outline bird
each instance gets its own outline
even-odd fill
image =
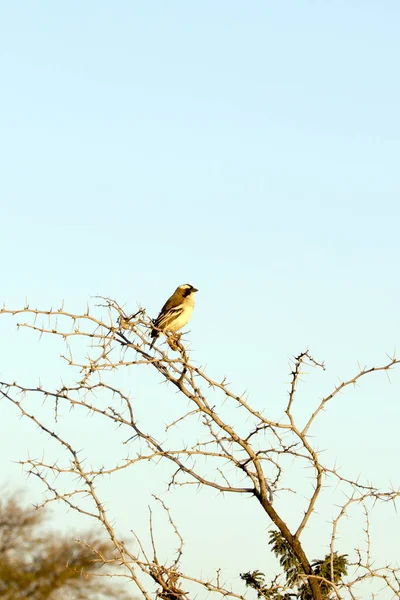
[[[153,320],[153,328],[151,334],[152,341],[150,347],[152,348],[161,331],[162,332],[175,332],[184,327],[189,321],[192,315],[195,303],[194,294],[199,290],[189,284],[184,284],[178,287],[162,308],[157,318]]]

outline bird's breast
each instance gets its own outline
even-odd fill
[[[188,306],[192,307],[192,312],[195,304],[195,298],[194,293],[191,293],[190,295],[185,298],[184,304],[188,305]]]
[[[177,331],[184,327],[189,321],[192,315],[194,306],[194,302],[192,303],[185,303],[183,309],[182,313],[168,326],[168,331]]]

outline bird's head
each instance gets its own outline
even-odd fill
[[[183,297],[187,297],[194,293],[198,291],[198,289],[189,284],[183,284],[177,288],[176,292],[181,294]]]

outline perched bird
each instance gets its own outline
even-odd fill
[[[177,331],[186,325],[191,318],[195,302],[194,295],[198,290],[189,284],[185,284],[178,287],[173,294],[167,301],[162,308],[157,318],[153,321],[154,327],[151,333],[153,340],[151,344],[150,349],[152,348],[160,332],[173,332]]]

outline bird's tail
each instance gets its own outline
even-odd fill
[[[151,333],[151,336],[153,339],[150,346],[150,351],[153,347],[153,346],[159,335],[159,334],[154,328]]]

